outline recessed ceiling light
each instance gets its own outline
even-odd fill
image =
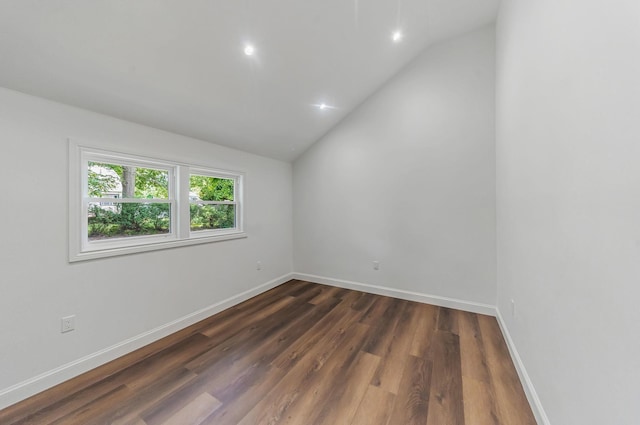
[[[247,44],[246,46],[245,44],[244,51],[245,55],[250,56],[251,56],[255,53],[255,49],[253,45]]]
[[[311,105],[322,111],[333,109],[337,109],[336,108],[335,106],[332,106],[323,102]]]
[[[401,31],[397,30],[392,33],[392,37],[393,42],[397,42],[396,43],[401,41],[403,37],[403,35]]]

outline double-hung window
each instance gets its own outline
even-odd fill
[[[218,173],[203,169],[192,169],[189,179],[190,191],[189,195],[190,207],[190,230],[193,236],[207,235],[206,231],[232,229],[237,225],[238,205],[236,195],[239,191],[239,180],[236,176]]]
[[[101,150],[70,142],[70,229],[69,260],[74,261],[236,238],[245,236],[242,227],[242,194],[243,174],[183,163]]]
[[[82,215],[85,219],[81,222],[83,238],[82,243],[82,251],[101,250],[176,239],[175,210],[176,212],[175,166],[159,162],[147,161],[114,155],[91,152],[83,154],[82,179],[83,190]]]

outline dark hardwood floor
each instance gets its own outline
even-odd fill
[[[0,412],[0,424],[130,424],[134,425],[255,424],[407,425],[412,424],[443,425],[527,425],[535,422],[496,320],[491,317],[300,281],[291,281],[175,334],[6,409]]]

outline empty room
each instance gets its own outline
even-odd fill
[[[0,5],[0,149],[2,186],[0,261],[0,424],[157,425],[239,424],[424,425],[640,425],[640,69],[640,2],[636,0],[327,0],[318,2],[287,0],[1,0]]]

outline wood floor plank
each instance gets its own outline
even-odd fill
[[[118,388],[124,385],[121,379],[115,378],[111,376],[88,387],[81,386],[80,390],[69,393],[65,398],[52,397],[52,401],[42,400],[42,407],[33,407],[29,414],[22,415],[18,418],[0,414],[0,424],[24,425],[29,424],[50,423],[100,399]],[[27,402],[31,405],[31,399]],[[57,391],[54,387],[52,390]]]
[[[462,386],[459,339],[458,335],[445,331],[437,331],[434,335],[434,341],[432,347],[433,372],[431,382],[427,425],[465,425]]]
[[[490,377],[483,340],[479,325],[477,314],[466,312],[459,312],[459,330],[461,353],[461,366],[463,376],[469,377],[479,381],[489,383],[491,378]]]
[[[288,422],[299,425],[316,424],[330,424],[328,411],[335,410],[339,401],[344,395],[349,381],[355,379],[363,382],[369,372],[372,359],[362,355],[367,353],[360,350],[365,341],[365,335],[369,330],[367,326],[360,324],[353,324],[355,328],[364,330],[363,337],[348,338],[349,343],[339,347],[334,354],[329,358],[325,367],[321,373],[314,376],[314,379],[309,381],[307,390],[302,393],[300,398],[288,411]],[[342,416],[339,421],[343,421]]]
[[[322,285],[320,285],[322,292],[308,302],[312,304],[316,305],[330,298],[341,298],[342,293],[341,288],[334,287]]]
[[[495,395],[491,384],[483,381],[479,381],[471,377],[463,376],[463,389],[464,409],[465,425],[499,425],[507,422],[502,421],[495,402]]]
[[[305,316],[301,316],[291,321],[277,333],[257,344],[250,350],[233,357],[228,358],[201,372],[202,377],[206,378],[208,382],[206,386],[207,391],[218,396],[221,400],[226,401],[233,398],[240,392],[246,391],[262,375],[262,371],[270,367],[273,361],[306,334],[310,328],[334,309],[341,301],[335,298],[326,300],[317,306]]]
[[[377,296],[371,294],[360,292],[351,291],[350,293],[357,293],[357,299],[353,302],[351,306],[354,310],[361,311],[367,311],[376,300]]]
[[[251,309],[249,310],[239,311],[235,314],[231,315],[226,319],[222,319],[209,325],[203,329],[201,333],[215,341],[221,342],[232,336],[245,328],[261,321],[278,311],[294,302],[296,298],[289,296],[283,296],[283,297],[261,306],[255,310]]]
[[[363,350],[382,357],[386,355],[393,340],[395,328],[404,310],[409,302],[404,300],[393,299],[389,304],[387,309],[381,315],[379,319],[372,327],[371,332]]]
[[[179,388],[187,384],[195,379],[196,375],[184,368],[180,367],[171,370],[156,379],[145,386],[137,389],[133,389],[127,385],[128,388],[132,390],[133,395],[125,401],[112,408],[109,413],[104,416],[105,423],[112,425],[123,425],[132,422],[134,419],[139,418],[143,411],[154,405],[157,401],[173,393]]]
[[[444,307],[439,307],[437,330],[449,332],[458,335],[458,311],[456,310]]]
[[[344,333],[348,327],[361,317],[361,313],[355,310],[350,307],[350,301],[358,295],[353,293],[348,295],[332,310],[310,327],[308,331],[292,344],[273,361],[274,366],[287,370],[294,366],[309,351],[323,338],[327,335],[335,332]]]
[[[408,302],[400,314],[391,332],[391,338],[383,354],[380,356],[381,360],[379,366],[371,380],[371,384],[397,395],[405,363],[409,354],[418,323],[417,308],[417,303]]]
[[[166,417],[178,408],[183,400],[187,400],[201,392],[208,392],[223,401],[229,401],[253,386],[254,382],[262,377],[268,369],[271,360],[287,347],[286,342],[296,340],[299,334],[304,332],[313,323],[333,308],[340,300],[328,300],[323,304],[315,306],[303,302],[299,304],[298,309],[291,310],[285,315],[283,320],[272,320],[262,329],[267,335],[258,335],[253,339],[242,339],[239,345],[230,345],[228,340],[211,350],[208,354],[206,364],[198,359],[194,362],[187,363],[186,367],[199,375],[186,387],[179,390],[166,401],[158,404],[157,408],[144,412],[142,417],[151,425],[162,422]],[[287,336],[287,332],[294,332],[298,334],[291,334]]]
[[[337,298],[341,299],[346,295],[354,292],[358,293],[359,292],[355,291],[349,289],[337,287],[337,292],[334,296]]]
[[[202,362],[200,358],[186,364],[185,366],[198,375],[194,380],[157,403],[155,407],[147,410],[142,414],[142,418],[151,425],[160,424],[181,407],[185,402],[194,398],[200,393],[208,391],[217,381],[215,380],[216,374],[221,372],[234,363],[241,360],[244,355],[259,353],[251,350],[252,340],[246,335],[239,341],[226,341],[222,344],[215,347],[207,353],[206,363]],[[287,327],[295,325],[296,321],[291,321],[288,315],[287,319],[281,322],[273,322],[264,328],[268,332],[285,331]],[[308,312],[308,307],[302,303],[298,310],[294,310],[291,314],[300,313],[298,319],[304,317],[304,311]],[[257,340],[263,341],[268,338],[261,334]]]
[[[412,356],[426,358],[429,352],[430,346],[433,340],[433,335],[437,328],[437,323],[439,308],[432,305],[422,304],[418,304],[417,310],[418,321],[411,346],[410,353]]]
[[[211,392],[223,400],[229,400],[226,406],[210,417],[206,423],[217,424],[237,424],[243,416],[261,400],[267,392],[271,391],[290,370],[293,374],[300,373],[296,370],[291,370],[296,366],[303,369],[316,370],[322,366],[327,358],[342,342],[346,337],[346,329],[359,318],[359,313],[348,308],[348,300],[346,297],[336,308],[328,313],[326,317],[330,318],[338,312],[344,312],[328,323],[332,326],[327,329],[324,325],[317,329],[314,325],[299,339],[308,343],[308,347],[300,349],[297,342],[281,353],[272,363],[246,372],[257,376],[240,375],[237,382],[228,381],[226,385],[222,382],[222,388],[212,388]],[[305,364],[297,366],[299,361],[305,359]],[[322,325],[326,321],[322,319],[317,323]],[[264,385],[265,382],[271,382],[271,386]],[[308,338],[310,334],[314,335],[312,339]]]
[[[505,342],[496,319],[492,317],[479,315],[478,320],[483,338],[487,361],[495,391],[495,400],[503,423],[518,423],[524,425],[535,425],[536,422],[526,398],[520,381],[510,356]]]
[[[182,385],[173,392],[164,396],[160,397],[140,412],[139,415],[147,425],[161,425],[167,421],[187,405],[205,392],[201,385],[202,382],[196,377],[187,385]]]
[[[365,424],[408,425],[529,425],[535,422],[497,322],[491,317],[339,288],[292,280],[123,357],[6,409],[0,411],[1,425],[51,424],[114,425],[160,425],[167,424],[232,425],[243,424],[334,425]]]
[[[86,405],[56,420],[48,423],[52,425],[83,425],[102,424],[107,423],[103,417],[109,415],[113,406],[123,402],[133,396],[133,392],[123,385],[95,400],[95,402]]]
[[[318,393],[326,388],[322,386],[322,379],[331,377],[340,372],[340,368],[350,364],[355,358],[367,335],[368,326],[356,323],[352,326],[342,335],[336,335],[332,342],[319,346],[318,352],[310,353],[290,371],[285,376],[238,424],[239,425],[251,425],[261,423],[268,423],[273,424],[284,423],[292,406],[306,393],[311,394],[314,398]],[[321,373],[328,370],[332,373]],[[318,403],[317,397],[314,403]]]
[[[210,344],[210,340],[201,334],[194,334],[183,340],[181,344],[176,344],[138,363],[133,367],[120,373],[121,380],[126,383],[127,387],[135,391],[146,388],[157,383],[158,379],[175,370],[183,371],[183,365],[193,359],[205,352],[214,346]]]
[[[148,425],[140,418],[134,418],[129,422],[122,424],[124,425]]]
[[[497,425],[501,423],[499,410],[495,401],[495,393],[487,361],[483,338],[481,333],[477,314],[466,312],[458,312],[460,342],[461,366],[463,381],[463,392],[465,419],[467,425]]]
[[[266,319],[245,328],[240,332],[189,362],[185,366],[197,373],[210,367],[217,362],[224,360],[229,361],[230,357],[235,355],[245,353],[251,346],[268,339],[276,333],[315,309],[317,307],[308,303],[304,300],[297,300],[277,315],[273,315]]]
[[[311,291],[317,291],[315,296],[321,292],[321,289],[324,285],[315,284],[307,281],[302,281],[298,280],[293,284],[294,288],[289,294],[294,297],[297,297],[301,295],[307,294]],[[308,299],[313,299],[313,296]]]
[[[239,421],[277,385],[287,373],[281,369],[274,367],[268,367],[261,371],[260,379],[253,382],[251,386],[243,386],[247,391],[237,393],[235,397],[226,402],[210,416],[203,421],[201,425],[237,425]]]
[[[162,424],[165,425],[184,425],[188,424],[193,425],[198,425],[215,410],[220,407],[221,402],[216,399],[208,393],[203,393],[182,408]]]
[[[389,419],[389,425],[394,425],[398,424],[407,425],[424,425],[428,416],[429,401],[431,388],[431,381],[433,365],[432,361],[421,357],[410,356],[404,364],[404,369],[398,393],[395,400],[392,412]]]
[[[375,326],[379,323],[383,315],[389,307],[394,301],[394,299],[389,297],[379,296],[375,296],[372,304],[368,307],[360,320],[360,322],[366,325],[371,325]]]
[[[351,369],[341,385],[337,386],[330,394],[324,405],[317,415],[313,419],[313,423],[306,419],[311,415],[301,414],[298,416],[300,425],[316,425],[325,424],[329,425],[342,423],[346,424],[350,423],[353,419],[368,387],[369,387],[367,377],[372,377],[380,362],[379,357],[363,351],[360,351]]]
[[[370,385],[367,390],[357,410],[353,420],[351,421],[351,425],[386,425],[395,399],[395,395],[375,386]]]

